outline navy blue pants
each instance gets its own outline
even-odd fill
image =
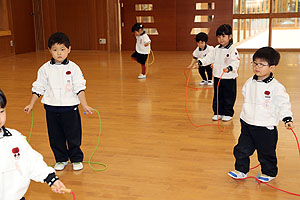
[[[56,162],[62,162],[70,160],[72,162],[83,162],[83,153],[80,148],[81,144],[82,136],[81,119],[78,109],[65,112],[53,112],[46,109],[46,115],[48,130],[48,134],[51,148],[54,154]]]
[[[234,114],[234,110],[233,108],[235,103],[236,97],[236,90],[237,88],[236,79],[221,79],[220,84],[219,83],[218,102],[218,114],[220,115],[231,116],[231,118]],[[214,115],[217,115],[217,88],[218,82],[220,79],[215,77],[214,78],[214,89],[213,106]]]
[[[277,173],[278,173],[276,151],[276,147],[278,139],[278,132],[276,127],[272,130],[270,130],[266,127],[262,127],[250,125],[240,119],[241,123],[241,135],[239,136],[238,143],[234,148],[233,152],[236,160],[235,165],[235,169],[244,173],[248,173],[249,171],[250,161],[249,157],[253,154],[256,149],[257,151],[258,159],[261,165],[261,170],[263,174],[273,177],[276,177]]]

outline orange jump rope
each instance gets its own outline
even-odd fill
[[[185,106],[185,110],[188,118],[192,125],[196,127],[213,126],[218,126],[220,130],[220,126],[224,127],[223,128],[222,130],[224,131],[225,129],[224,125],[220,125],[219,122],[219,118],[218,120],[218,124],[210,124],[196,125],[190,118],[187,109],[187,92],[188,88],[195,90],[211,89],[213,88],[195,88],[188,85],[189,83],[190,78],[192,70],[192,69],[190,70],[188,78],[185,73],[186,69],[184,69],[184,74],[186,78],[186,89]],[[292,195],[299,196],[300,196],[300,194],[295,193],[284,190],[273,186],[267,183],[263,182],[260,181],[257,177],[253,176],[250,176],[245,178],[239,179],[237,180],[242,180],[251,178],[255,179],[258,184],[262,183],[270,187],[279,191],[287,193]],[[291,127],[290,129],[294,136],[297,143],[298,150],[300,156],[300,148],[298,139],[293,129]],[[219,84],[224,73],[225,72],[223,72],[218,82],[217,89],[217,116],[218,114],[218,98]],[[254,169],[260,166],[260,164],[259,164],[255,166],[251,168],[250,169],[250,170]]]

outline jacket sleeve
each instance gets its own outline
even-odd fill
[[[206,56],[207,57],[201,58],[203,59],[198,58],[198,62],[199,60],[202,64],[202,66],[206,66],[214,63],[215,61],[215,48],[211,50]]]
[[[73,89],[74,93],[78,94],[80,91],[84,91],[86,88],[86,80],[85,80],[82,72],[80,68],[75,64],[74,70],[74,74],[72,78],[73,78]]]
[[[43,66],[38,70],[37,79],[34,83],[33,81],[32,87],[33,85],[32,90],[32,92],[35,93],[42,95],[44,95],[45,92],[47,87],[47,79],[46,70],[44,66]]]
[[[230,53],[230,62],[229,66],[231,66],[232,70],[230,71],[237,72],[239,66],[240,60],[239,54],[235,47],[233,48],[232,49]]]
[[[292,121],[292,116],[290,100],[289,96],[286,91],[283,85],[280,84],[278,88],[277,89],[276,93],[275,102],[276,108],[278,108],[277,111],[279,114],[279,119],[283,121],[286,121],[283,119],[287,118],[291,118]]]
[[[24,137],[20,134],[18,138],[19,142],[22,143],[25,151],[25,155],[22,155],[26,158],[24,167],[22,167],[21,171],[25,170],[27,170],[23,172],[28,178],[37,182],[45,183],[44,182],[46,178],[47,178],[49,174],[54,173],[56,171],[52,168],[47,166],[43,159],[43,156],[32,148],[28,143]]]

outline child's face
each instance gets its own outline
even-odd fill
[[[0,128],[5,124],[6,120],[6,112],[5,108],[0,108]]]
[[[222,46],[226,46],[232,38],[232,35],[224,35],[226,34],[217,36],[218,43],[222,45]]]
[[[135,36],[139,36],[143,33],[143,29],[139,29],[139,30],[134,32],[135,34]]]
[[[61,63],[67,58],[69,53],[70,53],[71,49],[71,47],[70,45],[68,49],[64,44],[60,44],[56,43],[53,45],[52,45],[51,49],[49,49],[50,54],[51,54],[54,59],[56,63]]]
[[[275,69],[275,65],[269,66],[268,62],[263,59],[258,58],[254,60],[252,64],[253,68],[253,72],[258,76],[258,80],[263,80],[268,77],[269,77],[271,72]]]
[[[206,42],[202,41],[198,41],[200,42],[197,42],[198,47],[202,49],[204,49],[204,48],[206,44]]]

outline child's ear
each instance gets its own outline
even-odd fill
[[[272,66],[269,66],[270,71],[273,72],[274,71],[276,66],[274,65],[270,65]]]
[[[71,46],[69,46],[68,50],[69,48],[69,54],[71,50]]]

